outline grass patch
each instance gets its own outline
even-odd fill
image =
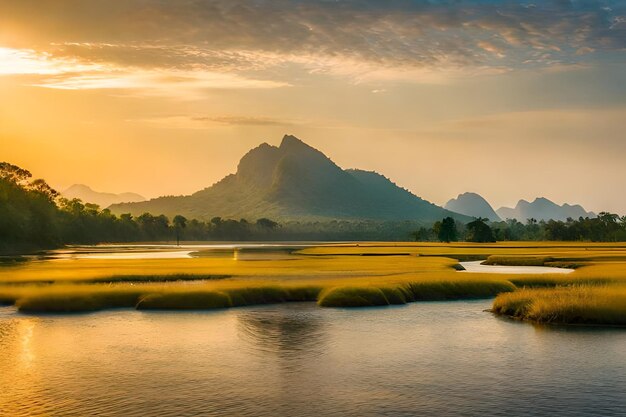
[[[0,299],[6,304],[14,304],[20,312],[35,313],[67,313],[96,311],[111,308],[136,308],[142,310],[158,309],[169,310],[200,310],[299,301],[316,301],[322,287],[310,285],[268,285],[258,281],[244,283],[231,283],[217,287],[206,283],[190,287],[182,283],[164,283],[137,285],[122,283],[111,285],[95,284],[36,286],[26,286],[0,290]]]
[[[150,294],[140,297],[136,307],[139,310],[166,309],[187,310],[196,310],[215,309],[232,307],[232,302],[230,297],[226,294],[222,292],[212,291],[195,291],[193,292],[182,292],[156,293]]]
[[[570,269],[576,269],[581,268],[581,267],[590,265],[590,263],[588,262],[566,261],[549,261],[545,262],[544,266],[550,267]]]
[[[503,280],[436,280],[434,281],[418,281],[400,282],[394,285],[390,284],[379,286],[372,285],[335,287],[324,290],[319,296],[318,305],[325,307],[355,307],[378,306],[405,304],[409,302],[422,301],[456,300],[463,299],[488,298],[504,292],[514,291],[516,288],[511,282]]]
[[[450,300],[487,298],[493,297],[500,293],[513,291],[517,288],[509,280],[483,279],[474,279],[472,280],[456,280],[420,281],[412,282],[407,284],[408,289],[413,297],[411,301],[427,301]]]
[[[549,256],[499,256],[491,255],[481,264],[484,265],[517,266],[545,266],[547,263],[554,262],[554,258]]]
[[[163,282],[186,281],[194,281],[215,280],[229,278],[229,275],[218,275],[196,274],[166,274],[162,275],[116,275],[108,277],[101,277],[84,280],[79,280],[73,281],[79,283],[116,283],[133,282],[137,283],[142,282]]]
[[[391,304],[381,289],[373,287],[335,287],[327,290],[321,294],[317,304],[324,307],[360,307],[383,306]]]
[[[494,301],[492,309],[494,313],[539,323],[560,324],[622,325],[626,327],[626,286],[597,286],[581,285],[579,286],[561,287],[550,289],[524,289],[511,293],[499,295]]]

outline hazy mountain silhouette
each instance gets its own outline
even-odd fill
[[[491,221],[499,221],[501,220],[492,207],[483,197],[478,194],[470,192],[466,192],[450,200],[445,204],[444,208],[448,210],[474,217],[486,218]]]
[[[559,205],[543,197],[540,197],[531,202],[524,200],[520,200],[517,204],[515,208],[502,207],[495,212],[503,219],[516,219],[521,222],[526,222],[527,219],[533,218],[537,220],[565,220],[569,217],[576,219],[580,217],[595,217],[594,212],[587,212],[581,205],[571,205],[567,204]]]
[[[78,198],[84,202],[96,204],[103,208],[105,208],[113,204],[128,202],[139,202],[147,200],[144,197],[138,194],[129,192],[118,194],[95,191],[86,185],[80,184],[74,184],[60,194],[64,197],[70,199]]]
[[[418,197],[377,173],[358,170],[343,170],[322,153],[293,136],[285,135],[279,147],[264,143],[248,152],[240,161],[236,173],[227,176],[212,186],[188,196],[167,196],[140,203],[114,205],[110,209],[115,213],[130,213],[137,215],[146,212],[171,216],[181,214],[187,217],[207,220],[215,216],[226,218],[245,218],[251,220],[264,217],[280,220],[319,220],[342,219],[405,220],[430,222],[451,216],[463,221],[470,220],[465,216],[450,212]]]

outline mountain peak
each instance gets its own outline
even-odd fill
[[[447,216],[466,221],[468,217],[447,211],[426,201],[399,187],[380,174],[343,170],[322,152],[308,145],[293,135],[285,135],[278,147],[262,144],[248,152],[240,161],[237,172],[212,186],[188,196],[160,198],[143,203],[115,205],[113,212],[129,212],[134,214],[146,212],[161,213],[171,216],[179,213],[189,218],[209,219],[215,216],[226,218],[255,218],[266,217],[278,220],[333,220],[337,219],[364,220],[408,220],[430,223]]]
[[[288,134],[285,134],[282,139],[280,147],[281,146],[287,146],[291,143],[294,143],[303,144],[305,143],[296,137],[296,136]]]
[[[524,200],[520,200],[515,208],[511,208],[503,207],[497,210],[498,215],[502,218],[512,218],[524,222],[531,218],[538,220],[565,220],[569,217],[573,218],[595,216],[590,212],[586,212],[583,207],[577,204],[573,205],[567,204],[559,205],[544,197],[537,197],[531,202]]]
[[[145,198],[139,194],[128,192],[117,194],[114,193],[100,192],[94,190],[89,186],[82,184],[74,184],[62,192],[61,195],[66,198],[71,199],[77,198],[87,203],[93,203],[105,208],[113,204],[125,202],[138,202],[145,201]]]
[[[550,200],[544,197],[538,197],[532,202],[535,203],[542,203],[555,204]]]
[[[61,193],[65,193],[75,191],[88,191],[92,192],[94,190],[90,187],[84,184],[73,184]]]
[[[313,150],[317,152],[317,150],[296,137],[295,136],[286,134],[283,138],[279,147],[279,149],[283,151],[306,150]]]
[[[491,221],[499,221],[500,219],[492,207],[483,197],[476,193],[472,192],[464,192],[466,193],[459,194],[457,198],[449,200],[444,207],[448,210],[470,216],[475,217],[486,218]]]

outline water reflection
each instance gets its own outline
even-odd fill
[[[33,337],[36,324],[40,319],[32,317],[19,317],[18,319],[12,320],[8,320],[0,318],[0,350],[3,354],[1,356],[3,361],[7,362],[2,365],[26,369],[31,367],[35,357],[33,345]],[[11,362],[8,362],[7,357],[11,358]],[[9,310],[6,307],[1,310]]]
[[[495,318],[483,311],[491,302],[481,301],[415,303],[403,307],[355,310],[320,309],[312,303],[298,303],[207,312],[166,312],[110,311],[86,315],[22,316],[8,308],[0,309],[0,416],[18,417],[34,415],[193,416],[223,415],[298,416],[341,415],[361,416],[388,415],[621,416],[626,408],[626,331],[615,329],[538,329],[524,323]]]
[[[316,356],[324,352],[325,338],[325,326],[322,318],[314,313],[309,303],[289,303],[289,310],[281,306],[253,310],[247,309],[240,309],[237,315],[237,325],[239,336],[246,341],[246,344],[264,352],[273,352],[280,356],[296,356],[302,351],[306,351],[308,355]]]
[[[40,320],[36,318],[22,317],[9,320],[4,317],[8,308],[2,308],[0,315],[0,415],[15,416],[31,414],[36,415],[43,415],[51,411],[51,403],[44,401],[45,396],[41,388],[41,376],[37,367],[37,356],[36,330]],[[32,403],[33,398],[40,399]]]

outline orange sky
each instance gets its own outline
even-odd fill
[[[626,67],[624,63],[626,14],[620,2],[604,2],[609,5],[538,3],[536,7],[465,0],[455,7],[436,2],[427,7],[411,3],[347,2],[343,3],[282,1],[274,2],[211,1],[166,3],[134,0],[104,5],[98,1],[4,0],[0,6],[0,159],[25,167],[60,189],[82,182],[99,191],[135,191],[148,197],[196,192],[234,171],[241,155],[263,141],[277,144],[285,133],[293,134],[324,152],[342,167],[376,170],[424,198],[440,204],[465,191],[479,192],[496,207],[543,195],[559,203],[579,203],[589,210],[625,213],[626,145]]]

